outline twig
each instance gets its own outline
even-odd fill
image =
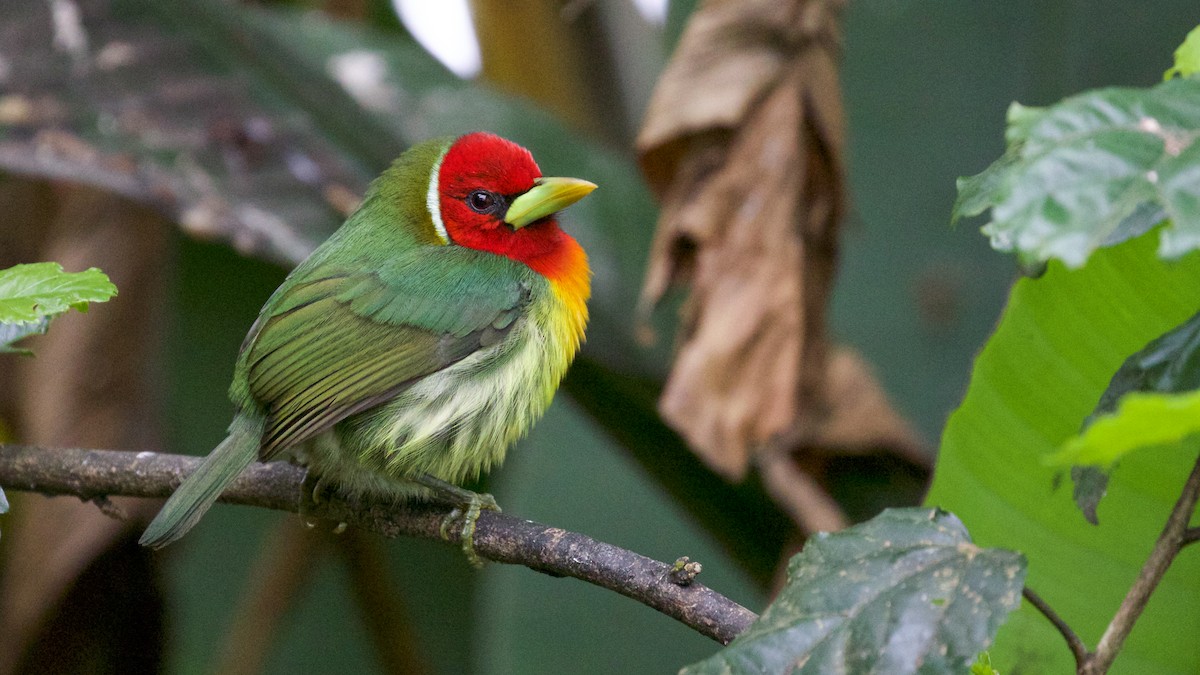
[[[1184,531],[1181,543],[1181,546],[1186,546],[1200,541],[1200,526],[1195,527],[1191,527]]]
[[[1094,651],[1079,670],[1080,675],[1098,675],[1107,672],[1152,594],[1176,555],[1184,545],[1190,519],[1200,498],[1200,458],[1198,458],[1168,519],[1148,559],[1107,628]]]
[[[481,557],[498,562],[521,565],[556,576],[569,576],[612,590],[661,612],[725,645],[756,619],[756,614],[697,582],[682,588],[669,580],[669,565],[579,534],[485,510],[478,520],[473,547]],[[67,449],[57,450],[0,444],[0,486],[52,495],[72,495],[89,500],[104,495],[164,498],[198,464],[198,458],[154,453]],[[306,512],[310,515],[392,537],[403,535],[440,540],[440,524],[448,512],[438,504],[373,504],[334,496]],[[252,465],[221,495],[224,502],[298,512],[304,469],[278,462]]]
[[[1022,592],[1024,598],[1047,618],[1063,636],[1075,658],[1077,669],[1082,668],[1089,655],[1087,648],[1080,638],[1060,616],[1038,595],[1026,585]]]

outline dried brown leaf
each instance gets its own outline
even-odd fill
[[[930,468],[930,458],[925,442],[908,421],[895,410],[883,388],[872,373],[868,365],[858,353],[843,346],[836,346],[831,351],[826,363],[826,379],[824,401],[828,412],[813,438],[792,440],[794,444],[806,447],[827,449],[841,455],[852,455],[874,452],[884,449],[917,467]]]
[[[825,306],[835,264],[837,224],[843,211],[842,178],[843,116],[836,69],[838,0],[710,0],[697,10],[655,92],[638,144],[643,168],[664,204],[640,305],[644,317],[673,284],[690,284],[691,293],[682,313],[678,355],[659,406],[663,414],[712,468],[733,479],[744,475],[754,450],[797,426],[818,423],[824,379]]]
[[[826,412],[820,423],[809,429],[799,425],[779,439],[772,451],[759,455],[757,463],[765,487],[775,503],[785,511],[803,534],[808,535],[821,531],[837,531],[848,525],[850,520],[827,489],[829,462],[833,457],[860,456],[888,453],[903,460],[913,471],[920,473],[929,468],[929,456],[920,437],[904,418],[896,412],[864,360],[853,350],[838,346],[831,349],[826,359],[822,401]],[[790,452],[798,448],[805,452]]]

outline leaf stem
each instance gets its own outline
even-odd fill
[[[1023,597],[1049,620],[1065,639],[1076,661],[1077,671],[1082,668],[1089,655],[1086,645],[1064,620],[1035,592],[1027,586],[1022,591]]]

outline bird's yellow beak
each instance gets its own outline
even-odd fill
[[[515,199],[509,206],[504,219],[506,223],[517,229],[524,227],[553,214],[580,200],[597,188],[595,184],[581,179],[558,177],[543,177],[535,180],[535,186]]]

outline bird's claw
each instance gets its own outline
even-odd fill
[[[483,567],[485,561],[479,557],[474,548],[474,535],[478,519],[483,509],[501,512],[500,508],[491,494],[482,494],[465,491],[471,496],[454,508],[443,520],[440,527],[440,532],[443,539],[449,541],[454,527],[461,519],[460,541],[462,549],[470,564],[477,569]]]
[[[450,541],[453,526],[463,512],[459,507],[454,507],[443,519],[440,526],[440,535],[444,541]]]
[[[300,495],[298,513],[306,528],[311,529],[315,527],[318,519],[312,515],[319,503],[318,491],[322,482],[313,473],[306,471],[300,490]]]
[[[315,513],[320,506],[328,500],[327,494],[331,488],[330,483],[323,478],[306,471],[300,490],[299,514],[305,527],[313,530],[321,520]],[[336,534],[341,534],[347,527],[346,523],[338,523],[332,531]]]
[[[429,474],[423,474],[412,479],[417,483],[429,489],[436,498],[454,505],[454,509],[443,519],[440,528],[441,537],[447,541],[451,540],[452,527],[461,520],[460,541],[464,552],[472,566],[479,568],[483,566],[483,560],[475,553],[473,540],[478,518],[483,509],[500,512],[500,508],[492,495],[484,493],[476,493],[445,481]]]

